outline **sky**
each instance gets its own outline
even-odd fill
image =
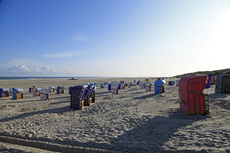
[[[59,76],[82,77],[146,77],[157,76],[168,77],[191,72],[202,71],[207,71],[230,68],[230,0],[70,0],[66,1],[62,0],[0,0],[0,76]]]

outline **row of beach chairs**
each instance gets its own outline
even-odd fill
[[[176,87],[178,84],[179,90],[179,101],[180,109],[188,115],[196,115],[200,114],[202,115],[209,114],[209,95],[203,93],[203,90],[209,86],[209,87],[213,84],[215,84],[215,93],[223,93],[230,94],[230,74],[225,74],[223,75],[218,75],[215,77],[202,76],[196,75],[198,76],[192,76],[184,77],[179,80],[173,81],[169,81],[168,84],[170,86],[176,83]],[[96,85],[92,83],[88,83],[90,84],[74,86],[69,88],[70,100],[70,108],[77,109],[83,109],[84,106],[89,106],[90,104],[95,102],[95,95]],[[0,97],[6,97],[12,94],[13,99],[19,99],[23,98],[23,89],[15,88],[6,89],[0,88]],[[107,82],[102,85],[108,85],[108,90],[111,90],[111,94],[118,94],[118,89],[125,89],[125,86],[130,86],[130,89],[133,83],[125,83],[124,81],[120,81],[120,83],[113,83]],[[159,78],[154,83],[155,90],[155,94],[160,94],[164,92],[164,84],[166,83],[163,79]],[[146,90],[146,92],[151,92],[151,87],[152,83],[148,80],[142,81],[133,81],[142,88]],[[46,94],[54,92],[54,88],[52,86],[46,89],[40,89],[40,95],[44,93]],[[57,93],[64,93],[64,86],[57,86]],[[30,92],[34,91],[36,96],[39,89],[33,86],[29,90]],[[46,99],[48,98],[43,98]]]
[[[15,88],[6,88],[8,89],[4,88],[0,88],[0,98],[12,96],[12,99],[15,100],[22,99],[23,97],[23,89]]]
[[[155,94],[160,94],[164,93],[164,84],[166,83],[162,78],[158,78],[154,83]],[[145,89],[145,92],[151,92],[151,86],[153,85],[147,78],[145,81],[140,81],[139,79],[137,83],[141,89]]]
[[[23,99],[23,91],[24,91],[23,89],[15,88],[11,88],[3,89],[5,88],[0,88],[0,98],[7,97],[11,96],[12,94],[12,99],[15,100]],[[49,99],[49,95],[47,94],[52,93],[54,93],[54,86],[50,86],[50,87],[44,89],[38,88],[37,88],[34,86],[33,86],[29,88],[29,93],[33,93],[32,96],[35,97],[40,96],[40,100],[45,100]],[[65,93],[64,92],[64,86],[58,86],[57,89],[57,94]]]

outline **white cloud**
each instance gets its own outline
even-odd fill
[[[36,72],[43,72],[41,73],[48,72],[55,72],[55,71],[47,66],[46,67],[38,68],[37,67]]]
[[[31,69],[28,68],[24,65],[15,65],[14,67],[1,71],[0,72],[0,73],[9,74],[21,74],[19,73],[24,74],[24,73],[29,74],[36,74],[34,75],[39,74],[46,75],[46,74],[48,75],[52,74],[56,75],[60,74],[64,74],[68,75],[69,74],[74,75],[72,74],[77,75],[79,75],[89,73],[89,71],[79,70],[66,68],[60,69],[55,69],[51,68],[48,66],[43,67],[39,68]]]
[[[25,41],[30,42],[35,40],[28,39]]]
[[[76,52],[70,51],[69,52],[65,52],[53,54],[44,54],[41,56],[48,58],[50,57],[53,58],[68,57],[78,56],[81,54]]]
[[[30,70],[24,65],[16,65],[12,68],[7,69],[9,70],[5,70],[5,72],[9,72],[12,73],[10,72],[19,73],[30,72]]]

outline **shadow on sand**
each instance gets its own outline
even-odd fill
[[[16,116],[14,116],[7,118],[1,119],[0,122],[10,121],[13,120],[21,118],[35,115],[39,114],[48,113],[57,113],[57,114],[69,111],[76,111],[78,110],[71,109],[69,105],[68,106],[62,107],[51,109],[44,110],[33,112],[24,113]],[[65,101],[68,102],[70,101]]]
[[[150,94],[141,96],[142,97],[136,97],[132,99],[145,99],[150,98],[156,96],[156,94],[153,94],[151,91]]]
[[[99,143],[91,141],[85,143],[77,141],[61,140],[63,141],[55,140],[51,140],[47,138],[39,138],[35,139],[31,138],[26,138],[20,137],[24,139],[28,139],[39,140],[45,142],[51,142],[64,145],[69,145],[101,149],[110,150],[117,152],[147,152],[145,151],[154,152],[162,152],[166,151],[162,147],[176,131],[180,128],[188,126],[197,121],[207,118],[208,116],[197,115],[195,116],[188,116],[183,112],[179,109],[173,112],[170,112],[170,117],[158,116],[150,119],[144,123],[131,130],[126,132],[118,137],[109,140],[110,143]],[[32,114],[30,113],[26,114],[27,116],[36,114],[47,113],[47,112],[54,113],[58,113],[68,111],[71,109],[68,107],[64,107],[62,108],[53,109],[42,111],[36,112]],[[12,120],[22,117],[26,117],[24,116],[18,116],[9,118]],[[170,148],[170,152],[178,152],[175,148]],[[184,151],[188,152],[190,150],[183,150],[179,152],[184,152]],[[4,119],[3,122],[8,119]],[[1,133],[0,135],[6,135]],[[10,135],[12,137],[18,137],[14,136]]]
[[[218,93],[211,93],[213,94],[209,94],[209,98],[216,99],[223,98],[227,98],[227,96],[230,96],[230,94]]]

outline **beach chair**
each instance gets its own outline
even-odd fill
[[[169,81],[168,84],[170,86],[174,85],[175,83],[175,81]]]
[[[29,93],[32,93],[34,88],[37,86],[31,86],[29,89]]]
[[[9,97],[10,93],[9,95],[9,89],[0,88],[0,98],[7,97]]]
[[[48,95],[49,89],[48,88],[46,89],[41,89],[40,92],[40,100],[43,101],[50,99],[49,98],[49,93]]]
[[[104,84],[102,83],[100,87],[103,88],[104,88]]]
[[[90,96],[92,99],[92,103],[95,103],[95,93],[97,88],[96,85],[90,85],[91,90],[90,95]]]
[[[131,82],[128,83],[128,88],[132,88],[130,87],[134,84]]]
[[[90,106],[90,105],[92,102],[92,98],[90,96],[91,90],[89,85],[84,85],[85,87],[85,95],[84,106]]]
[[[176,80],[176,87],[179,87],[179,80]]]
[[[118,83],[118,89],[121,89],[119,90],[125,89],[125,87],[124,83],[120,83],[119,85]]]
[[[111,85],[111,89],[112,93],[111,91],[112,95],[118,95],[118,84],[116,83],[112,83]]]
[[[58,86],[57,89],[57,94],[64,94],[64,86]]]
[[[163,84],[165,84],[165,81],[160,78],[158,78],[158,80],[154,82],[155,95],[156,94],[160,94],[164,93],[164,88]]]
[[[72,89],[72,85],[70,88],[69,86],[69,93],[71,96],[72,92],[71,94]]]
[[[108,90],[111,90],[111,82],[108,86]]]
[[[151,88],[152,84],[151,82],[145,82],[145,92],[151,92]]]
[[[79,110],[83,109],[85,100],[85,91],[87,86],[83,85],[85,86],[75,86],[71,88],[70,103],[70,108],[74,109],[78,109]]]
[[[33,91],[33,97],[41,96],[40,95],[41,88],[34,88]]]
[[[145,89],[145,81],[141,81],[139,84],[140,89]]]
[[[54,86],[50,86],[49,88],[48,86],[48,93],[54,93],[54,88],[55,90]]]
[[[204,87],[205,88],[210,88],[211,85],[210,84],[211,76],[208,76],[207,81]]]
[[[230,74],[221,74],[223,75],[218,75],[216,76],[216,80],[215,84],[216,84],[215,88],[215,92],[218,93],[223,93],[230,94]]]
[[[86,87],[85,97],[86,95],[85,100],[84,106],[89,106],[90,104],[95,102],[95,94],[96,86],[94,85],[88,85],[87,89]]]
[[[137,82],[137,85],[139,85],[140,81],[139,79]]]
[[[12,88],[9,88],[9,96],[12,96],[13,94],[13,90],[16,89],[20,89],[18,87],[14,88],[16,87]]]
[[[216,76],[212,76],[210,80],[210,85],[211,85],[215,84],[216,80]]]
[[[23,89],[17,89],[19,88],[15,89],[17,88],[13,88],[12,95],[12,99],[14,100],[23,99]]]
[[[121,83],[119,83],[118,86],[118,90],[121,89]]]
[[[104,85],[107,85],[107,82],[104,82]]]
[[[207,77],[208,76],[187,76],[189,77],[184,77],[180,79],[179,84],[179,93],[180,109],[186,113],[188,115],[196,115],[200,114],[204,115],[209,113],[209,98],[207,94],[202,94],[204,87]]]

